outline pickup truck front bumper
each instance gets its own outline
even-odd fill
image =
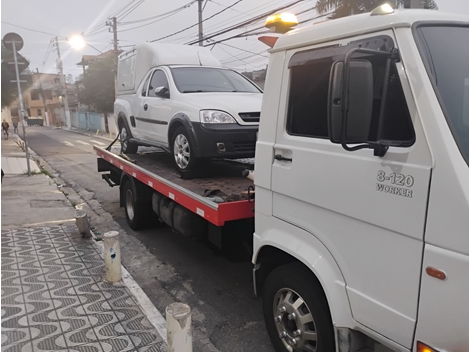
[[[244,126],[236,124],[205,124],[192,122],[192,125],[196,142],[196,146],[198,157],[207,158],[215,157],[222,158],[249,158],[254,157],[255,153],[256,138],[256,134],[258,130],[258,126]]]

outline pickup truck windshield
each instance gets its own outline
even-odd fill
[[[175,68],[171,68],[174,81],[179,92],[184,93],[215,92],[239,92],[262,93],[259,89],[242,75],[234,71],[224,69],[201,67],[181,67]]]
[[[468,164],[469,156],[469,31],[468,26],[463,26],[440,24],[424,24],[417,27],[421,55],[425,61],[430,77],[435,87],[436,92],[450,128],[462,155]]]

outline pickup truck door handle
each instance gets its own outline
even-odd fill
[[[292,162],[292,158],[288,158],[284,157],[283,156],[279,154],[275,154],[274,159],[277,160],[281,161]]]
[[[145,112],[146,110],[147,112],[148,107],[147,103],[146,105],[145,103],[143,107]]]

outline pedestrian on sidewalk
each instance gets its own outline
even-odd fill
[[[8,140],[8,132],[9,126],[8,121],[7,123],[5,119],[3,119],[2,126],[3,133],[5,137],[6,140]]]
[[[18,123],[15,119],[15,121],[13,121],[14,133],[17,134],[18,134]]]

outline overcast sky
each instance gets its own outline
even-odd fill
[[[40,72],[57,73],[56,61],[57,52],[50,44],[52,38],[57,35],[64,64],[64,74],[71,74],[75,77],[82,73],[82,68],[76,65],[84,54],[93,55],[112,49],[112,35],[105,24],[108,18],[116,16],[118,20],[118,38],[120,48],[125,49],[134,44],[161,38],[198,23],[198,6],[195,0],[74,0],[1,0],[2,37],[9,32],[15,32],[21,35],[25,43],[20,53],[31,61],[30,69],[35,72],[37,67]],[[280,7],[296,0],[204,0],[205,6],[203,13],[205,35],[214,33]],[[265,45],[260,43],[256,35],[242,38],[235,38],[213,47],[213,53],[224,65],[242,71],[249,71],[264,68],[268,60]],[[434,0],[442,11],[469,14],[469,0]],[[305,0],[292,7],[290,12],[301,13],[299,21],[315,18],[318,14],[312,9],[317,0]],[[198,25],[160,41],[183,44],[197,39]],[[76,51],[67,43],[66,38],[82,32],[90,45],[81,51]],[[212,39],[219,40],[260,27],[265,23],[261,21]]]

